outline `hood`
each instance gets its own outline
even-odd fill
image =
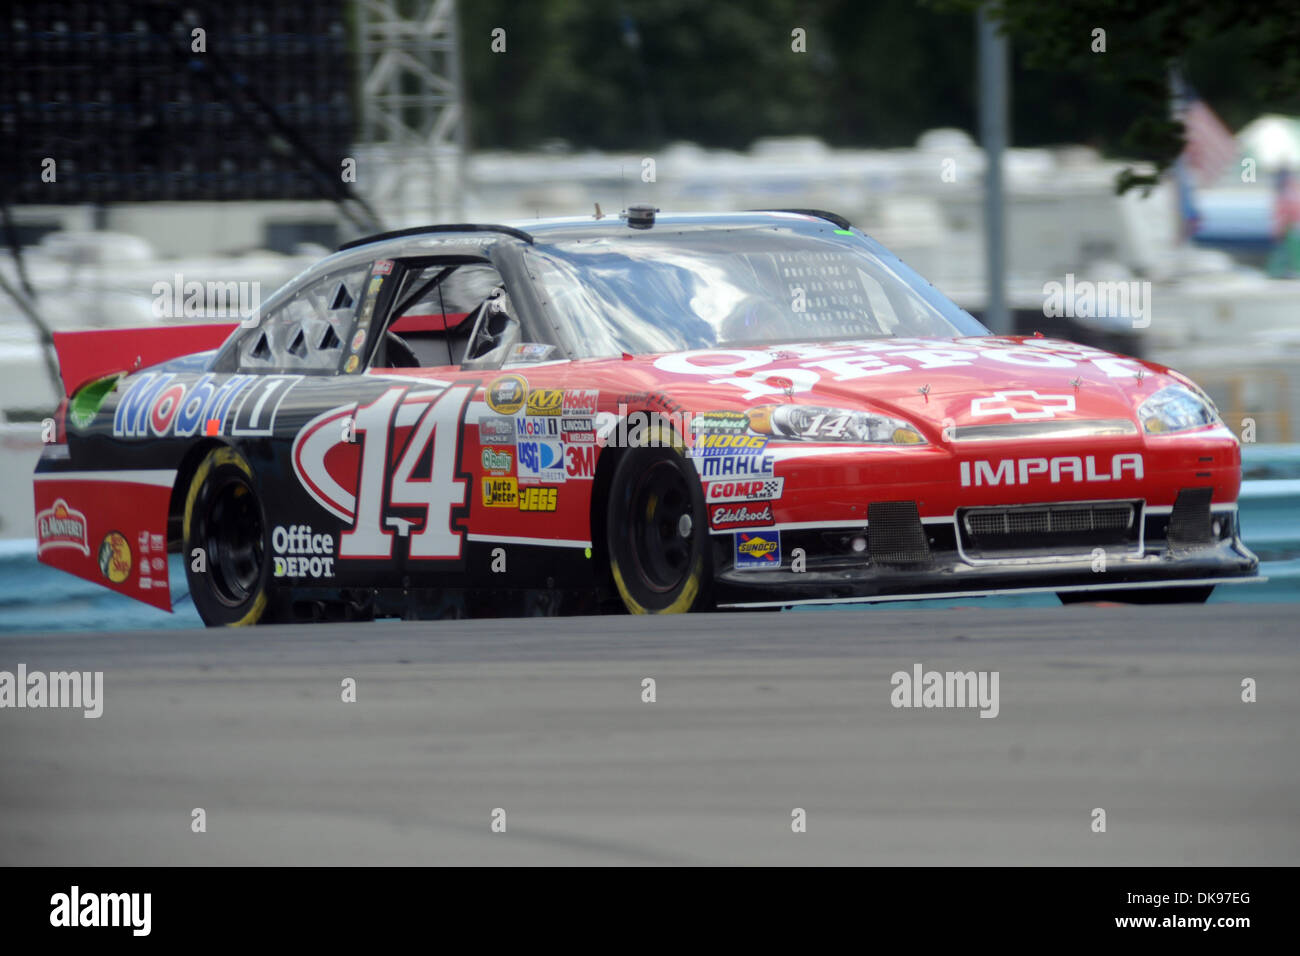
[[[986,337],[942,339],[888,339],[689,351],[634,358],[621,364],[624,381],[642,381],[641,389],[665,396],[671,404],[693,410],[743,410],[760,405],[795,403],[841,409],[876,411],[909,421],[933,437],[943,428],[1048,421],[1135,421],[1136,408],[1147,396],[1170,384],[1190,382],[1161,366],[1099,349],[1041,337]]]

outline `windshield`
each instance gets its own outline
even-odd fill
[[[576,357],[596,357],[789,342],[889,337],[951,337],[988,334],[987,330],[872,240],[860,235],[810,236],[771,226],[698,232],[630,235],[558,242],[528,252],[529,266],[539,279],[548,311],[570,340]]]

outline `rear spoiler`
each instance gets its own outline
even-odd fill
[[[84,385],[117,372],[130,373],[136,370],[190,354],[212,350],[222,345],[236,327],[236,323],[201,324],[61,332],[52,334],[66,395],[70,398]]]

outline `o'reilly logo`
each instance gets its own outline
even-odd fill
[[[1142,455],[1137,453],[1121,453],[1112,455],[1108,464],[1103,457],[1101,463],[1093,456],[1061,456],[1049,458],[1034,458],[964,461],[960,463],[960,478],[962,487],[1010,485],[1024,485],[1036,480],[1046,480],[1056,484],[1064,482],[1104,482],[1122,479],[1126,474],[1136,480],[1142,480],[1144,471]]]
[[[73,885],[68,893],[57,893],[51,896],[50,925],[56,927],[130,927],[134,936],[149,936],[151,929],[151,893],[82,893],[77,885]]]

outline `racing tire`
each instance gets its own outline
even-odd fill
[[[611,481],[606,524],[607,542],[611,575],[624,607],[632,614],[660,614],[683,613],[710,607],[711,564],[707,515],[701,484],[680,437],[665,424],[655,422],[643,433],[654,441],[641,442],[622,456]]]
[[[1109,602],[1138,605],[1199,604],[1206,602],[1215,588],[1212,584],[1207,586],[1159,588],[1152,588],[1091,592],[1058,592],[1057,596],[1063,605],[1068,605],[1093,602]]]
[[[187,491],[183,520],[183,557],[192,602],[206,626],[247,626],[270,621],[271,598],[269,584],[271,573],[269,524],[257,494],[251,468],[241,454],[232,448],[220,447],[207,454],[196,470]],[[195,548],[203,551],[202,570],[196,570]]]

